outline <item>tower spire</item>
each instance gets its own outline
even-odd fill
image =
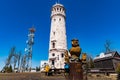
[[[58,3],[60,3],[60,0],[58,0]]]
[[[60,0],[57,0],[56,4],[57,2],[57,4],[60,3]]]

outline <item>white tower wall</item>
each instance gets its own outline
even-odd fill
[[[50,35],[49,50],[49,64],[52,65],[53,65],[57,68],[64,68],[64,54],[67,49],[66,33],[66,29],[65,18],[65,9],[63,5],[59,4],[54,4],[56,5],[53,5],[51,12],[52,12],[51,15],[51,28]]]

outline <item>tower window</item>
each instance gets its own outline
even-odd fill
[[[60,10],[61,12],[61,7]]]
[[[56,19],[53,20],[56,21]]]
[[[61,21],[61,18],[59,18],[59,21]]]
[[[59,55],[57,55],[58,61],[59,59]]]
[[[63,52],[61,55],[62,59],[64,56]]]
[[[66,10],[64,9],[63,9],[62,12]]]
[[[54,60],[52,60],[52,65],[54,65]]]
[[[55,35],[55,32],[52,33]]]
[[[55,42],[52,43],[52,48],[55,48]]]
[[[60,8],[57,8],[57,12],[59,9]]]
[[[54,52],[52,55],[53,56],[55,56]]]
[[[56,8],[53,9],[56,11]]]

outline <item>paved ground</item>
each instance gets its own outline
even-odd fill
[[[45,74],[41,73],[0,73],[0,80],[68,80],[62,75],[64,74],[60,74],[58,75],[59,74],[52,76],[45,76]],[[92,78],[88,78],[88,80],[113,80],[109,78],[101,78],[103,77],[96,78],[90,77]]]
[[[52,76],[45,76],[44,74],[38,73],[0,73],[0,80],[65,80],[64,76],[60,75]]]

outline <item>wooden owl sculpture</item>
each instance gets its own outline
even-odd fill
[[[65,63],[69,63],[69,58],[68,51],[66,51],[64,57]]]
[[[81,52],[81,48],[79,46],[78,40],[77,39],[73,39],[72,42],[72,48],[70,50],[71,58],[74,59],[79,59]]]

